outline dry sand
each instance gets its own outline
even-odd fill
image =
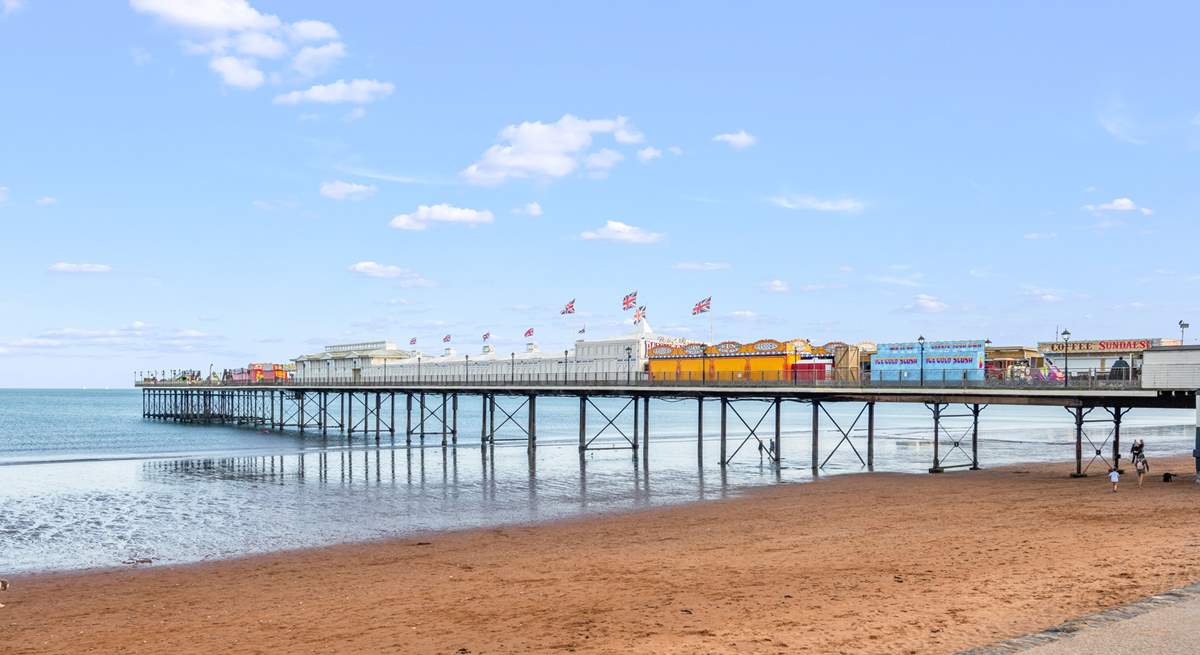
[[[1047,628],[1063,620],[1200,580],[1200,492],[1188,477],[1167,485],[1156,479],[1139,491],[1127,475],[1120,494],[1110,493],[1103,475],[1073,481],[1064,463],[935,475],[862,474],[759,489],[738,498],[532,526],[436,534],[414,539],[342,546],[194,565],[15,578],[0,610],[3,653],[231,653],[764,652],[945,653]],[[1156,460],[1156,470],[1190,471],[1191,459]]]

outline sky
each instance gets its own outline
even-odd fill
[[[437,354],[447,333],[459,352],[477,353],[486,331],[500,352],[523,348],[528,327],[546,352],[568,347],[578,336],[609,337],[631,329],[620,299],[635,289],[656,332],[700,340],[809,339],[815,342],[974,339],[1033,345],[1068,327],[1076,338],[1177,337],[1180,319],[1199,324],[1200,91],[1195,34],[1200,8],[1190,3],[708,3],[405,3],[206,0],[0,1],[0,385],[16,387],[129,386],[137,370],[232,368],[254,361],[284,361],[332,343],[386,339]],[[710,295],[712,312],[692,317],[693,304]],[[558,313],[573,298],[576,314]]]

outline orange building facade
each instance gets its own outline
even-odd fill
[[[648,371],[651,379],[669,381],[798,381],[826,379],[833,365],[833,356],[820,351],[804,340],[783,341],[764,339],[750,343],[722,342],[714,345],[696,344],[653,344],[649,349]]]

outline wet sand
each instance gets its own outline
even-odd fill
[[[435,534],[418,538],[315,549],[192,565],[15,578],[13,589],[0,596],[3,653],[244,653],[765,652],[946,653],[1048,628],[1068,619],[1200,580],[1200,490],[1192,484],[1191,459],[1155,460],[1156,469],[1187,474],[1169,485],[1153,478],[1139,491],[1128,474],[1119,493],[1111,494],[1102,473],[1080,481],[1068,478],[1069,464],[1037,465],[939,475],[861,474],[757,489],[736,498],[539,525]]]

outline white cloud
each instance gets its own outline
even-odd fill
[[[51,265],[48,270],[52,272],[69,273],[107,273],[112,271],[111,266],[104,264],[80,263],[72,263],[61,261]]]
[[[1047,240],[1056,238],[1057,234],[1055,233],[1032,232],[1030,233],[1026,233],[1023,238],[1027,240]]]
[[[281,41],[269,35],[259,32],[245,32],[238,35],[235,42],[237,51],[243,55],[273,59],[281,57],[287,52],[287,46]]]
[[[1123,212],[1126,211],[1137,211],[1144,215],[1151,215],[1154,211],[1145,207],[1140,207],[1131,199],[1127,197],[1119,197],[1109,202],[1097,204],[1088,204],[1083,206],[1083,209],[1096,213],[1107,211]]]
[[[408,269],[393,265],[382,264],[372,261],[360,261],[350,266],[349,271],[370,277],[397,280],[402,287],[428,287],[434,285],[431,281]]]
[[[151,53],[146,49],[139,47],[131,47],[129,51],[130,56],[136,66],[143,66],[149,63],[152,59]]]
[[[659,149],[651,146],[648,146],[637,151],[637,158],[644,163],[646,163],[662,157],[663,152]]]
[[[659,233],[649,232],[641,228],[617,221],[606,221],[605,225],[595,230],[584,231],[580,237],[586,240],[607,240],[624,242],[628,243],[645,244],[653,243],[661,240],[665,236]]]
[[[37,199],[35,203],[40,206],[45,206],[52,205],[57,203],[57,199],[53,197],[49,196],[44,196]]]
[[[294,91],[276,96],[274,100],[276,104],[294,105],[304,102],[321,103],[325,104],[346,103],[365,104],[390,95],[394,90],[394,84],[366,79],[355,79],[348,82],[341,80],[327,85],[315,85],[304,91]]]
[[[904,307],[905,311],[910,311],[924,313],[941,313],[947,309],[948,305],[934,296],[926,294],[917,294],[912,303]]]
[[[744,130],[740,130],[737,132],[719,134],[713,137],[713,141],[726,143],[731,147],[738,150],[747,148],[753,145],[757,142],[757,138]]]
[[[924,274],[918,273],[913,273],[906,276],[887,275],[881,276],[871,276],[867,278],[877,283],[894,286],[915,287],[920,286]]]
[[[165,22],[186,28],[216,31],[271,30],[280,26],[280,20],[275,16],[261,13],[256,10],[245,0],[130,0],[130,5],[135,11],[155,15]]]
[[[673,145],[674,146],[669,146],[667,150],[672,154],[676,156],[680,156],[684,154],[684,150],[681,147]]]
[[[778,279],[774,279],[767,282],[763,283],[763,287],[766,291],[774,293],[785,293],[790,291],[790,285],[785,281]]]
[[[322,21],[312,20],[303,20],[292,23],[286,27],[286,31],[291,39],[298,42],[308,42],[334,40],[339,37],[337,30],[330,24]]]
[[[1023,289],[1023,295],[1027,298],[1034,301],[1047,304],[1061,302],[1063,298],[1062,292],[1058,290],[1030,286]]]
[[[503,143],[490,146],[479,160],[462,171],[461,175],[473,184],[496,185],[509,179],[534,177],[557,178],[564,177],[577,169],[596,134],[611,134],[617,143],[634,143],[642,140],[642,135],[629,122],[627,118],[619,116],[615,119],[581,119],[567,113],[555,123],[527,122],[505,127],[500,134]],[[600,155],[598,162],[612,156],[595,153],[589,157]]]
[[[823,199],[805,195],[784,194],[769,198],[771,203],[782,208],[796,210],[807,210],[825,212],[858,213],[862,211],[865,206],[863,202],[853,198]]]
[[[673,267],[678,270],[689,271],[710,271],[727,270],[731,268],[730,264],[726,262],[716,262],[695,261],[691,262],[679,262]]]
[[[1102,129],[1115,139],[1119,141],[1135,145],[1143,145],[1147,142],[1141,135],[1142,130],[1135,120],[1129,116],[1122,101],[1118,98],[1109,102],[1106,107],[1099,112],[1097,120]]]
[[[4,0],[0,5],[0,15],[6,16],[16,12],[23,7],[24,3],[23,0]]]
[[[210,68],[221,75],[225,84],[239,88],[252,89],[262,85],[264,81],[264,75],[255,65],[254,61],[250,59],[243,59],[231,56],[214,57],[210,63]]]
[[[346,113],[342,120],[348,123],[355,122],[365,117],[367,112],[364,107],[359,106]]]
[[[313,77],[324,73],[331,69],[338,60],[345,56],[345,46],[340,42],[332,42],[319,46],[307,46],[298,51],[292,62],[292,68],[306,77]]]
[[[354,200],[361,200],[374,194],[378,190],[375,186],[337,180],[335,181],[322,183],[320,187],[320,195],[330,199],[341,200],[349,199]]]
[[[524,206],[514,209],[513,213],[521,214],[533,217],[539,217],[543,215],[543,209],[539,202],[534,201],[526,204]]]
[[[604,174],[625,158],[622,154],[614,150],[607,148],[603,148],[594,153],[588,155],[585,160],[585,165],[589,170],[598,172]]]
[[[0,185],[0,203],[5,203],[9,198],[9,188],[5,186]]]
[[[493,222],[494,216],[491,211],[457,207],[444,203],[434,205],[421,205],[411,213],[398,215],[392,218],[390,222],[391,227],[398,229],[411,230],[425,230],[430,222],[441,222],[462,223],[473,225]]]
[[[729,313],[729,317],[739,320],[752,321],[758,319],[758,314],[750,310],[736,310]]]

